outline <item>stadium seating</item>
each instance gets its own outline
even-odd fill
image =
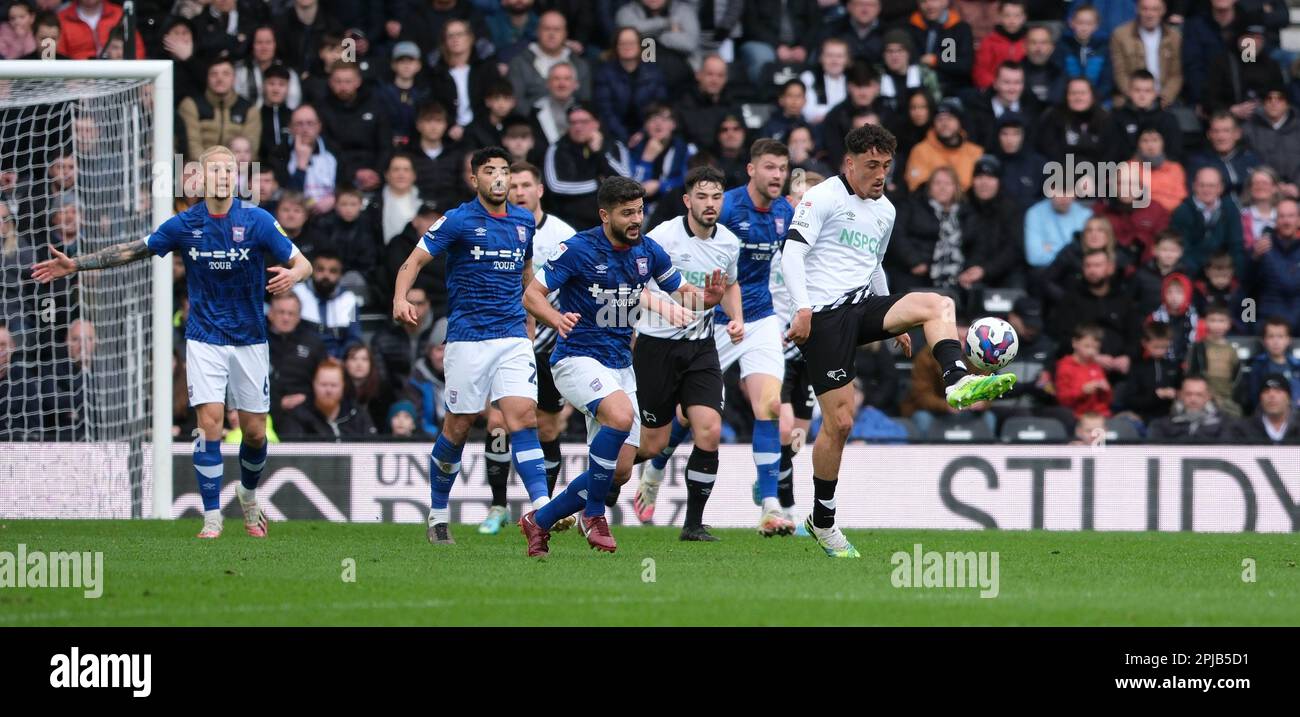
[[[1066,441],[1068,436],[1065,426],[1055,419],[1048,417],[1041,418],[1035,417],[1013,417],[1007,419],[1003,424],[1000,430],[1000,439],[1006,443],[1062,443]]]

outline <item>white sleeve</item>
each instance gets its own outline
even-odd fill
[[[782,272],[786,289],[789,295],[792,312],[812,307],[807,290],[804,260],[811,247],[806,243],[798,241],[787,241],[782,251]]]
[[[877,260],[877,265],[869,281],[870,290],[874,296],[888,296],[889,290],[886,273],[884,267],[884,261],[889,243],[892,236],[893,225],[891,224],[889,232],[885,234],[884,238],[881,244]]]
[[[799,203],[791,221],[787,236],[797,233],[808,247],[816,243],[825,220],[833,211],[833,201],[829,198],[818,197],[816,202],[807,193]],[[796,238],[795,243],[799,243]]]

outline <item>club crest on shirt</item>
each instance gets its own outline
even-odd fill
[[[239,243],[244,241],[245,235],[245,227],[232,227],[232,238],[235,243]]]
[[[458,394],[457,389],[450,389],[448,395],[448,402],[451,404],[455,404],[457,400]]]
[[[598,392],[602,390],[602,384],[599,378],[591,380],[590,386],[592,390]]]
[[[644,257],[637,257],[637,269],[639,274],[643,276],[648,275],[648,258]]]
[[[518,239],[520,243],[526,243],[527,239],[527,234],[525,226],[516,226],[517,231]]]
[[[775,217],[774,219],[776,232],[780,234],[784,232],[785,228],[784,217]]]

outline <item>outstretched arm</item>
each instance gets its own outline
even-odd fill
[[[419,312],[406,300],[406,296],[423,267],[433,258],[431,254],[418,244],[400,268],[396,278],[393,302],[393,318],[397,321],[412,325],[419,324]]]
[[[52,259],[40,262],[33,266],[32,275],[35,280],[41,283],[46,283],[72,274],[78,271],[97,270],[127,264],[144,258],[151,253],[145,240],[135,240],[114,245],[83,257],[72,258],[51,246]]]
[[[718,269],[706,277],[704,286],[697,287],[685,281],[671,294],[681,305],[693,311],[698,311],[715,306],[721,302],[724,296],[726,286],[722,271]]]

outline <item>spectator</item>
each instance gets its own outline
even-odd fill
[[[336,192],[334,210],[316,219],[314,230],[320,245],[338,253],[343,263],[344,272],[340,285],[353,291],[364,304],[373,304],[379,297],[375,295],[382,292],[377,285],[372,292],[369,284],[376,270],[384,243],[380,236],[379,226],[382,220],[376,218],[377,211],[373,204],[368,206],[364,202],[361,192],[354,187],[344,185]]]
[[[392,289],[401,266],[415,249],[425,232],[443,216],[439,203],[425,200],[418,209],[415,217],[397,236],[390,240],[384,252],[378,285],[385,288],[380,294],[386,305],[391,301]],[[444,256],[438,255],[426,265],[416,279],[414,286],[421,288],[431,303],[431,308],[435,316],[445,316],[447,312],[446,264]],[[381,353],[387,359],[388,351]]]
[[[1069,21],[1070,32],[1063,37],[1057,55],[1057,62],[1063,67],[1067,80],[1085,78],[1101,98],[1109,97],[1113,94],[1114,74],[1111,65],[1111,54],[1107,34],[1098,32],[1100,24],[1100,15],[1095,6],[1085,3],[1078,6]]]
[[[890,285],[900,292],[928,286],[955,287],[968,255],[973,255],[978,237],[971,232],[968,219],[969,207],[960,201],[958,183],[954,170],[945,165],[936,168],[922,191],[914,194],[899,210],[892,244],[894,251],[886,255],[894,259],[896,275],[890,278]]]
[[[339,171],[339,163],[321,135],[322,127],[320,117],[315,108],[307,103],[298,107],[291,116],[292,141],[280,158],[286,178],[285,187],[303,192],[312,204],[312,211],[318,214],[326,213],[332,208],[333,196]]]
[[[402,146],[411,143],[415,136],[415,124],[417,109],[432,99],[432,91],[421,75],[422,64],[418,46],[412,42],[399,42],[393,47],[390,65],[392,72],[391,80],[380,85],[378,92],[378,100],[391,126],[393,146]]]
[[[295,286],[294,291],[302,304],[302,321],[315,331],[325,346],[327,353],[335,359],[341,359],[347,346],[362,340],[358,314],[358,302],[355,294],[339,286],[343,271],[343,264],[337,253],[327,250],[318,250],[312,258],[313,273],[309,280]]]
[[[309,103],[318,106],[330,91],[328,79],[330,68],[342,62],[351,62],[350,58],[345,61],[344,39],[341,33],[332,32],[324,34],[321,38],[316,57],[311,64],[300,76],[304,92],[304,100]]]
[[[1281,69],[1277,62],[1268,56],[1265,46],[1265,30],[1262,25],[1249,25],[1239,36],[1235,45],[1240,51],[1223,53],[1212,59],[1203,95],[1203,104],[1207,112],[1229,112],[1237,121],[1245,121],[1259,109],[1261,99],[1274,88],[1283,86],[1284,81]]]
[[[443,317],[435,321],[425,340],[421,358],[412,369],[406,391],[418,408],[421,422],[420,427],[424,432],[435,436],[440,433],[442,420],[446,412],[444,395],[445,389],[445,341],[447,330],[447,319]]]
[[[1161,287],[1161,303],[1146,321],[1166,324],[1171,327],[1171,342],[1169,348],[1169,357],[1182,365],[1192,344],[1203,339],[1205,334],[1205,328],[1194,306],[1192,283],[1185,274],[1173,272],[1164,277]]]
[[[283,193],[276,207],[275,219],[285,233],[304,254],[308,255],[318,248],[313,232],[308,230],[309,207],[306,198],[300,192],[292,191]]]
[[[391,150],[393,143],[392,128],[382,102],[362,83],[361,71],[356,63],[338,62],[329,69],[329,95],[320,103],[319,111],[326,135],[338,161],[338,176],[345,177],[363,191],[370,192],[378,189],[381,183],[379,172],[384,155]]]
[[[448,206],[457,191],[459,169],[462,162],[461,153],[449,146],[445,135],[451,123],[446,110],[440,103],[433,101],[422,106],[417,115],[416,126],[418,137],[418,144],[412,152],[416,175],[416,181],[420,196]]]
[[[258,206],[275,215],[279,202],[283,196],[284,192],[280,185],[273,167],[269,165],[264,165],[259,168],[257,179],[258,195]]]
[[[1204,269],[1203,278],[1195,282],[1198,304],[1204,307],[1220,304],[1229,307],[1241,308],[1245,306],[1243,296],[1243,284],[1236,275],[1233,259],[1227,251],[1219,251],[1211,256]],[[1241,311],[1233,315],[1231,333],[1245,334],[1250,333],[1241,317]]]
[[[1151,421],[1168,415],[1178,392],[1178,387],[1182,381],[1182,371],[1179,363],[1170,357],[1171,329],[1167,323],[1149,322],[1143,326],[1140,358],[1134,363],[1128,379],[1119,385],[1115,401],[1115,408],[1144,425],[1149,425]]]
[[[511,156],[512,163],[518,161],[527,161],[532,165],[537,158],[538,153],[535,134],[529,121],[516,115],[507,119],[503,125],[501,145]]]
[[[845,14],[826,28],[826,37],[840,40],[844,43],[854,64],[874,65],[881,63],[883,50],[883,37],[887,24],[881,20],[882,0],[845,0]],[[821,51],[825,52],[824,42]]]
[[[122,23],[123,11],[120,5],[104,0],[72,0],[58,14],[61,26],[57,52],[75,60],[93,59],[99,57],[108,41],[111,31]],[[134,58],[142,59],[146,57],[144,45],[137,32],[134,37]]]
[[[1243,253],[1252,256],[1267,251],[1276,226],[1277,206],[1282,197],[1280,176],[1269,166],[1262,164],[1253,168],[1246,183],[1246,188],[1240,199],[1242,225]]]
[[[1024,59],[1026,50],[1025,44],[1027,14],[1024,0],[999,0],[997,4],[998,8],[998,25],[980,41],[974,60],[972,79],[975,87],[980,90],[985,90],[992,86],[997,72],[1002,65],[1008,61],[1019,62]]]
[[[1090,411],[1078,416],[1074,431],[1074,437],[1068,445],[1086,445],[1091,446],[1104,445],[1107,431],[1106,426],[1106,417],[1099,413]]]
[[[645,120],[644,108],[652,103],[664,103],[668,101],[668,92],[663,73],[656,63],[641,61],[643,52],[641,36],[635,28],[623,27],[617,34],[612,52],[612,57],[597,69],[594,90],[594,103],[602,123],[616,140],[627,142],[631,134],[641,127]]]
[[[290,9],[276,18],[273,25],[278,43],[277,51],[281,61],[301,74],[311,68],[316,58],[316,52],[326,34],[340,35],[343,29],[331,13],[322,11],[319,0],[294,0]]]
[[[514,86],[514,95],[520,107],[531,107],[547,94],[550,72],[554,64],[567,61],[573,68],[576,78],[575,95],[582,100],[591,97],[592,73],[587,61],[568,46],[568,23],[564,15],[558,11],[552,10],[540,14],[537,30],[537,41],[530,43],[510,61],[508,75]]]
[[[1144,172],[1149,169],[1148,180],[1149,200],[1160,206],[1171,215],[1188,196],[1186,176],[1182,164],[1166,157],[1164,152],[1165,140],[1158,129],[1149,126],[1140,130],[1137,142],[1137,151],[1130,163],[1130,172],[1136,172],[1138,177],[1144,176]]]
[[[280,432],[283,436],[309,441],[331,441],[338,442],[344,439],[360,439],[374,436],[377,432],[369,414],[358,407],[345,391],[345,374],[343,366],[335,358],[326,358],[316,367],[312,384],[312,400],[300,405],[288,413],[281,425]]]
[[[234,67],[229,59],[218,59],[208,67],[206,91],[200,96],[183,98],[176,112],[183,124],[187,140],[187,160],[194,161],[209,147],[216,145],[228,146],[233,137],[242,136],[251,142],[254,155],[261,140],[261,115],[249,101],[234,92]]]
[[[388,411],[386,424],[389,434],[394,438],[398,438],[416,442],[430,443],[434,441],[435,437],[421,430],[417,418],[418,412],[415,406],[411,401],[403,399],[393,403]]]
[[[1020,342],[1017,358],[1006,370],[1017,375],[1017,383],[993,408],[1000,415],[1042,415],[1055,417],[1067,426],[1074,421],[1074,413],[1057,405],[1051,380],[1057,350],[1056,343],[1044,332],[1044,315],[1042,303],[1034,296],[1023,296],[1015,301],[1006,319],[1015,330]]]
[[[492,81],[485,90],[484,101],[486,112],[480,112],[466,129],[462,142],[463,146],[469,150],[502,145],[507,119],[523,119],[516,112],[517,107],[511,83],[503,78],[499,78]]]
[[[889,179],[890,185],[900,172],[895,168],[904,168],[912,150],[917,144],[924,140],[932,128],[936,102],[927,91],[918,88],[909,91],[902,102],[902,109],[896,116],[896,123],[893,129],[897,142],[897,147]],[[886,187],[891,193],[901,191],[895,186]]]
[[[568,130],[567,119],[568,110],[577,100],[574,93],[577,87],[573,66],[561,61],[550,68],[547,85],[549,93],[534,103],[531,112],[535,135],[541,137],[548,146],[556,142]]]
[[[1218,112],[1210,118],[1207,134],[1209,145],[1207,149],[1191,156],[1187,162],[1188,178],[1194,182],[1200,167],[1212,167],[1218,169],[1226,185],[1225,194],[1239,195],[1251,169],[1262,163],[1259,157],[1241,142],[1242,134],[1239,123],[1234,116],[1225,112]]]
[[[673,200],[680,196],[685,183],[686,167],[689,152],[685,142],[676,135],[676,122],[670,107],[660,104],[652,104],[644,109],[647,117],[644,128],[635,135],[642,140],[630,148],[631,164],[631,177],[641,183],[646,190],[645,209],[647,215],[652,214],[654,205],[662,199]]]
[[[1119,26],[1110,37],[1110,48],[1117,93],[1126,97],[1129,93],[1129,84],[1137,70],[1144,69],[1152,75],[1158,94],[1160,106],[1169,107],[1177,101],[1183,85],[1181,48],[1182,36],[1178,29],[1164,21],[1166,6],[1164,0],[1137,0],[1137,18]],[[1125,97],[1117,97],[1116,104],[1122,105]]]
[[[286,84],[285,92],[274,104],[286,106],[289,111],[295,108],[302,102],[302,89],[297,74],[292,72],[276,57],[277,41],[272,26],[262,25],[253,30],[250,56],[236,65],[235,91],[251,103],[264,105],[269,101],[265,96],[264,83],[268,72],[273,67],[284,68],[282,77]]]
[[[780,138],[790,151],[790,166],[791,172],[798,169],[828,177],[837,174],[834,170],[815,156],[815,145],[811,128],[807,126],[795,126],[787,136]]]
[[[1150,72],[1143,68],[1133,72],[1127,83],[1126,102],[1115,109],[1111,116],[1114,127],[1113,134],[1124,143],[1122,154],[1130,157],[1137,149],[1139,134],[1148,129],[1155,129],[1163,138],[1164,155],[1176,161],[1182,158],[1183,137],[1177,118],[1169,111],[1161,107],[1156,91],[1156,82]]]
[[[1007,61],[997,68],[995,78],[991,86],[973,97],[969,113],[970,119],[969,125],[971,138],[985,147],[992,147],[997,140],[997,121],[1003,114],[1012,113],[1024,116],[1037,116],[1041,114],[1041,107],[1035,97],[1026,91],[1024,67],[1018,63]]]
[[[1253,295],[1257,298],[1259,314],[1265,316],[1279,316],[1284,318],[1293,331],[1300,329],[1300,274],[1296,270],[1296,265],[1300,263],[1300,203],[1291,199],[1285,199],[1279,202],[1276,228],[1268,250],[1254,257],[1251,266],[1248,283]]]
[[[962,107],[959,101],[949,98],[939,103],[934,120],[934,127],[922,142],[914,147],[909,156],[906,172],[906,181],[909,191],[914,191],[928,181],[937,168],[947,166],[955,170],[961,192],[968,190],[972,181],[975,163],[983,154],[983,147],[968,140],[962,126]]]
[[[313,330],[301,323],[301,301],[295,293],[272,296],[268,317],[268,339],[271,371],[270,382],[271,415],[280,424],[285,415],[306,401],[311,390],[311,383],[315,368],[327,355],[324,344]]]
[[[1171,215],[1163,206],[1151,200],[1151,193],[1139,165],[1124,163],[1118,165],[1113,176],[1114,188],[1107,188],[1105,199],[1098,200],[1094,205],[1094,214],[1107,218],[1110,222],[1118,244],[1134,254],[1140,262],[1150,258],[1156,235],[1170,225]]]
[[[1280,188],[1285,195],[1294,198],[1300,198],[1300,141],[1300,118],[1287,101],[1285,89],[1281,84],[1266,88],[1260,107],[1247,119],[1242,132],[1246,143],[1259,157],[1268,157],[1283,181]]]
[[[713,143],[714,149],[712,163],[722,171],[727,179],[727,186],[732,187],[739,186],[748,182],[748,173],[746,168],[749,161],[748,143],[743,122],[739,115],[726,115],[717,127],[717,138]]]
[[[438,62],[429,67],[432,94],[448,111],[450,119],[454,120],[447,134],[454,141],[460,142],[465,128],[472,123],[477,113],[483,112],[486,86],[499,76],[492,63],[477,60],[474,53],[475,34],[467,20],[453,19],[443,25],[441,40],[441,54]]]
[[[97,342],[95,326],[85,319],[75,319],[69,323],[61,349],[39,390],[41,415],[44,432],[42,440],[61,442],[92,439],[92,427],[87,421],[87,415],[96,410],[91,400],[94,394],[87,391],[87,378],[92,373]]]
[[[1224,186],[1221,173],[1213,167],[1203,166],[1197,172],[1193,183],[1192,194],[1175,210],[1169,226],[1180,233],[1184,240],[1184,260],[1189,271],[1198,273],[1209,256],[1219,250],[1226,250],[1231,254],[1236,265],[1244,266],[1242,231],[1242,222],[1235,202],[1224,198]]]
[[[1152,258],[1139,266],[1135,272],[1130,283],[1133,292],[1136,309],[1145,316],[1156,310],[1162,304],[1163,290],[1166,278],[1172,274],[1179,273],[1185,276],[1192,274],[1182,261],[1183,251],[1183,237],[1175,230],[1164,230],[1157,235]]]
[[[955,96],[971,86],[970,80],[974,61],[974,42],[971,28],[950,5],[949,0],[918,0],[919,9],[910,16],[907,25],[908,31],[912,34],[913,44],[920,56],[919,60],[921,64],[932,69],[938,74],[943,96]],[[953,58],[940,60],[940,54],[954,52]]]
[[[771,114],[758,133],[758,137],[781,140],[795,127],[808,125],[802,116],[806,105],[806,90],[802,81],[793,78],[782,85],[778,94],[777,111]]]
[[[35,49],[20,58],[28,60],[39,60],[48,59],[48,50],[55,49],[54,59],[71,59],[57,50],[62,32],[62,28],[59,17],[54,11],[40,11],[36,16],[33,32],[35,43]],[[196,92],[201,91],[202,83],[198,81],[190,82],[178,82],[174,80],[175,87],[174,91],[177,101],[182,95],[182,89],[193,88]],[[164,48],[168,42],[164,37]],[[174,67],[174,76],[177,71]],[[190,48],[192,52],[192,43]]]
[[[378,360],[382,363],[384,375],[395,385],[404,385],[411,373],[412,368],[419,359],[423,337],[433,325],[436,317],[431,309],[431,303],[425,290],[417,286],[408,291],[406,298],[419,314],[419,321],[413,325],[402,322],[390,321],[377,331],[372,341],[373,348]]]
[[[880,78],[874,69],[864,66],[852,65],[847,72],[848,99],[838,105],[828,113],[821,126],[822,142],[826,151],[828,164],[834,167],[840,167],[845,153],[844,146],[844,137],[852,128],[854,116],[861,110],[884,111],[884,104],[880,97],[881,84]]]
[[[1269,375],[1260,382],[1260,389],[1257,394],[1258,406],[1257,412],[1248,418],[1243,418],[1234,423],[1229,434],[1232,443],[1252,445],[1300,445],[1300,423],[1293,420],[1295,410],[1292,404],[1293,390],[1292,383],[1285,376]]]
[[[256,27],[256,18],[253,12],[242,11],[237,0],[211,0],[211,4],[195,18],[195,23],[199,30],[201,39],[200,46],[201,54],[207,59],[227,58],[240,64],[248,56],[253,32]],[[256,103],[256,97],[249,100]]]
[[[536,40],[539,17],[534,8],[534,0],[501,0],[499,5],[500,11],[486,16],[485,21],[489,31],[489,38],[496,49],[496,60],[506,66],[514,57],[528,45]]]
[[[376,426],[387,425],[388,409],[394,398],[394,393],[387,377],[381,376],[381,370],[374,360],[370,347],[363,343],[355,343],[346,348],[343,363],[345,378],[345,395],[351,398],[357,408],[369,414],[372,423]]]
[[[37,40],[33,30],[36,18],[36,10],[31,0],[16,0],[9,5],[7,13],[7,22],[0,24],[0,57],[8,60],[19,59],[37,50]]]
[[[917,62],[910,34],[902,29],[894,29],[885,34],[883,44],[883,62],[877,69],[880,84],[879,102],[864,102],[856,106],[878,106],[896,116],[902,114],[905,106],[904,99],[919,91],[923,91],[931,98],[931,104],[937,104],[942,97],[937,74],[931,69]]]
[[[740,114],[727,85],[728,66],[726,62],[715,54],[704,57],[695,75],[697,83],[675,104],[675,109],[683,124],[686,141],[698,147],[708,147],[714,145],[716,131],[726,114]]]
[[[1219,413],[1211,398],[1208,385],[1203,377],[1191,376],[1184,379],[1178,394],[1178,399],[1169,416],[1156,420],[1150,425],[1147,436],[1148,440],[1154,443],[1187,443],[1210,444],[1223,442],[1228,436],[1228,424]]]
[[[978,286],[1000,286],[1023,285],[1023,220],[1016,204],[1002,193],[1000,176],[1001,170],[1000,163],[993,155],[985,155],[976,164],[969,201],[970,232],[981,240],[978,244],[981,250],[970,258],[968,267],[958,276],[958,285],[968,290]]]
[[[1128,354],[1137,343],[1138,315],[1128,292],[1116,276],[1114,259],[1104,250],[1092,249],[1085,252],[1080,280],[1053,309],[1049,325],[1063,349],[1072,329],[1085,324],[1093,326],[1099,331],[1100,346],[1097,361],[1105,371],[1117,377],[1128,373],[1132,362]]]
[[[1187,375],[1204,377],[1210,389],[1214,401],[1224,415],[1239,418],[1242,414],[1241,406],[1232,398],[1240,375],[1241,363],[1235,347],[1225,339],[1232,327],[1231,315],[1226,305],[1213,303],[1206,311],[1204,319],[1205,337],[1193,345],[1187,356]]]
[[[1001,183],[1004,194],[1014,201],[1019,212],[1023,213],[1043,196],[1043,181],[1046,159],[1036,152],[1026,140],[1026,128],[1024,116],[1018,113],[1004,112],[995,123],[997,141],[994,145],[994,155],[999,159],[1002,168]]]
[[[1075,199],[1075,189],[1071,186],[1060,187],[1052,184],[1047,187],[1048,197],[1037,202],[1026,211],[1024,223],[1025,257],[1030,267],[1041,268],[1049,266],[1060,251],[1071,243],[1076,233],[1082,230],[1092,213]]]
[[[936,419],[960,413],[969,414],[973,420],[982,420],[991,432],[995,432],[996,416],[989,408],[989,401],[982,401],[971,405],[959,412],[948,404],[938,362],[934,359],[931,351],[923,350],[914,352],[911,373],[911,382],[907,393],[900,402],[900,413],[914,424],[921,436],[927,436]],[[965,349],[965,339],[969,323],[960,319],[957,326],[958,334]]]
[[[652,39],[656,44],[656,62],[661,64],[668,88],[678,89],[686,86],[693,68],[699,65],[700,28],[697,9],[679,0],[632,0],[620,7],[615,16],[615,24],[619,27],[634,27],[643,38]],[[749,35],[748,12],[754,3],[746,3],[745,29]],[[796,4],[811,4],[811,0],[789,0]],[[745,49],[742,45],[740,57],[745,57]],[[814,25],[810,24],[803,30],[811,30]]]
[[[743,66],[750,83],[762,93],[765,87],[772,83],[771,64],[801,66],[808,60],[808,52],[803,43],[817,32],[821,21],[815,0],[751,0],[746,2],[743,14],[744,41],[737,54],[737,59]]]
[[[1209,67],[1213,60],[1235,49],[1235,40],[1241,17],[1235,9],[1236,0],[1209,0],[1209,13],[1196,14],[1188,17],[1183,29],[1182,60],[1185,81],[1183,94],[1189,104],[1194,106],[1202,104],[1204,90],[1209,72]]]
[[[1262,350],[1250,359],[1247,381],[1243,381],[1243,393],[1239,394],[1244,409],[1249,410],[1254,408],[1253,402],[1263,389],[1265,379],[1270,376],[1279,376],[1289,382],[1292,396],[1299,395],[1300,387],[1300,361],[1291,350],[1292,331],[1287,320],[1276,316],[1271,316],[1263,322],[1262,337]]]
[[[547,211],[573,226],[587,226],[597,215],[597,190],[601,181],[610,176],[630,176],[631,156],[626,147],[616,139],[604,137],[593,109],[586,104],[575,104],[568,111],[568,130],[562,137],[548,148],[544,162],[545,197],[551,201]]]
[[[1099,360],[1103,337],[1103,330],[1095,324],[1081,323],[1073,328],[1072,353],[1058,360],[1054,373],[1054,380],[1058,399],[1061,405],[1069,409],[1078,417],[1086,413],[1095,413],[1108,418],[1111,414],[1112,387]]]
[[[1065,104],[1050,108],[1040,117],[1034,135],[1037,150],[1050,161],[1077,166],[1084,163],[1098,164],[1124,157],[1121,140],[1115,133],[1110,117],[1095,100],[1093,88],[1084,78],[1072,78],[1067,83]]]
[[[288,100],[290,91],[296,76],[291,74],[284,65],[274,64],[266,69],[261,77],[261,89],[262,99],[259,112],[261,119],[261,138],[258,148],[260,161],[269,162],[275,157],[287,157],[292,143],[293,132],[291,115],[292,109]]]
[[[809,124],[819,125],[829,111],[847,98],[847,77],[845,73],[851,61],[848,41],[840,37],[832,36],[826,38],[821,44],[816,67],[805,71],[800,75],[800,79],[805,87],[807,100],[803,112],[803,117]]]
[[[1031,26],[1026,30],[1025,43],[1026,53],[1022,64],[1025,70],[1025,84],[1029,92],[1040,106],[1055,105],[1064,100],[1066,75],[1064,69],[1054,61],[1056,54],[1056,46],[1051,29],[1043,26]]]
[[[384,178],[385,182],[378,199],[378,211],[381,222],[381,236],[385,245],[402,232],[404,228],[415,216],[422,201],[417,185],[413,159],[405,153],[399,152],[390,156]]]

